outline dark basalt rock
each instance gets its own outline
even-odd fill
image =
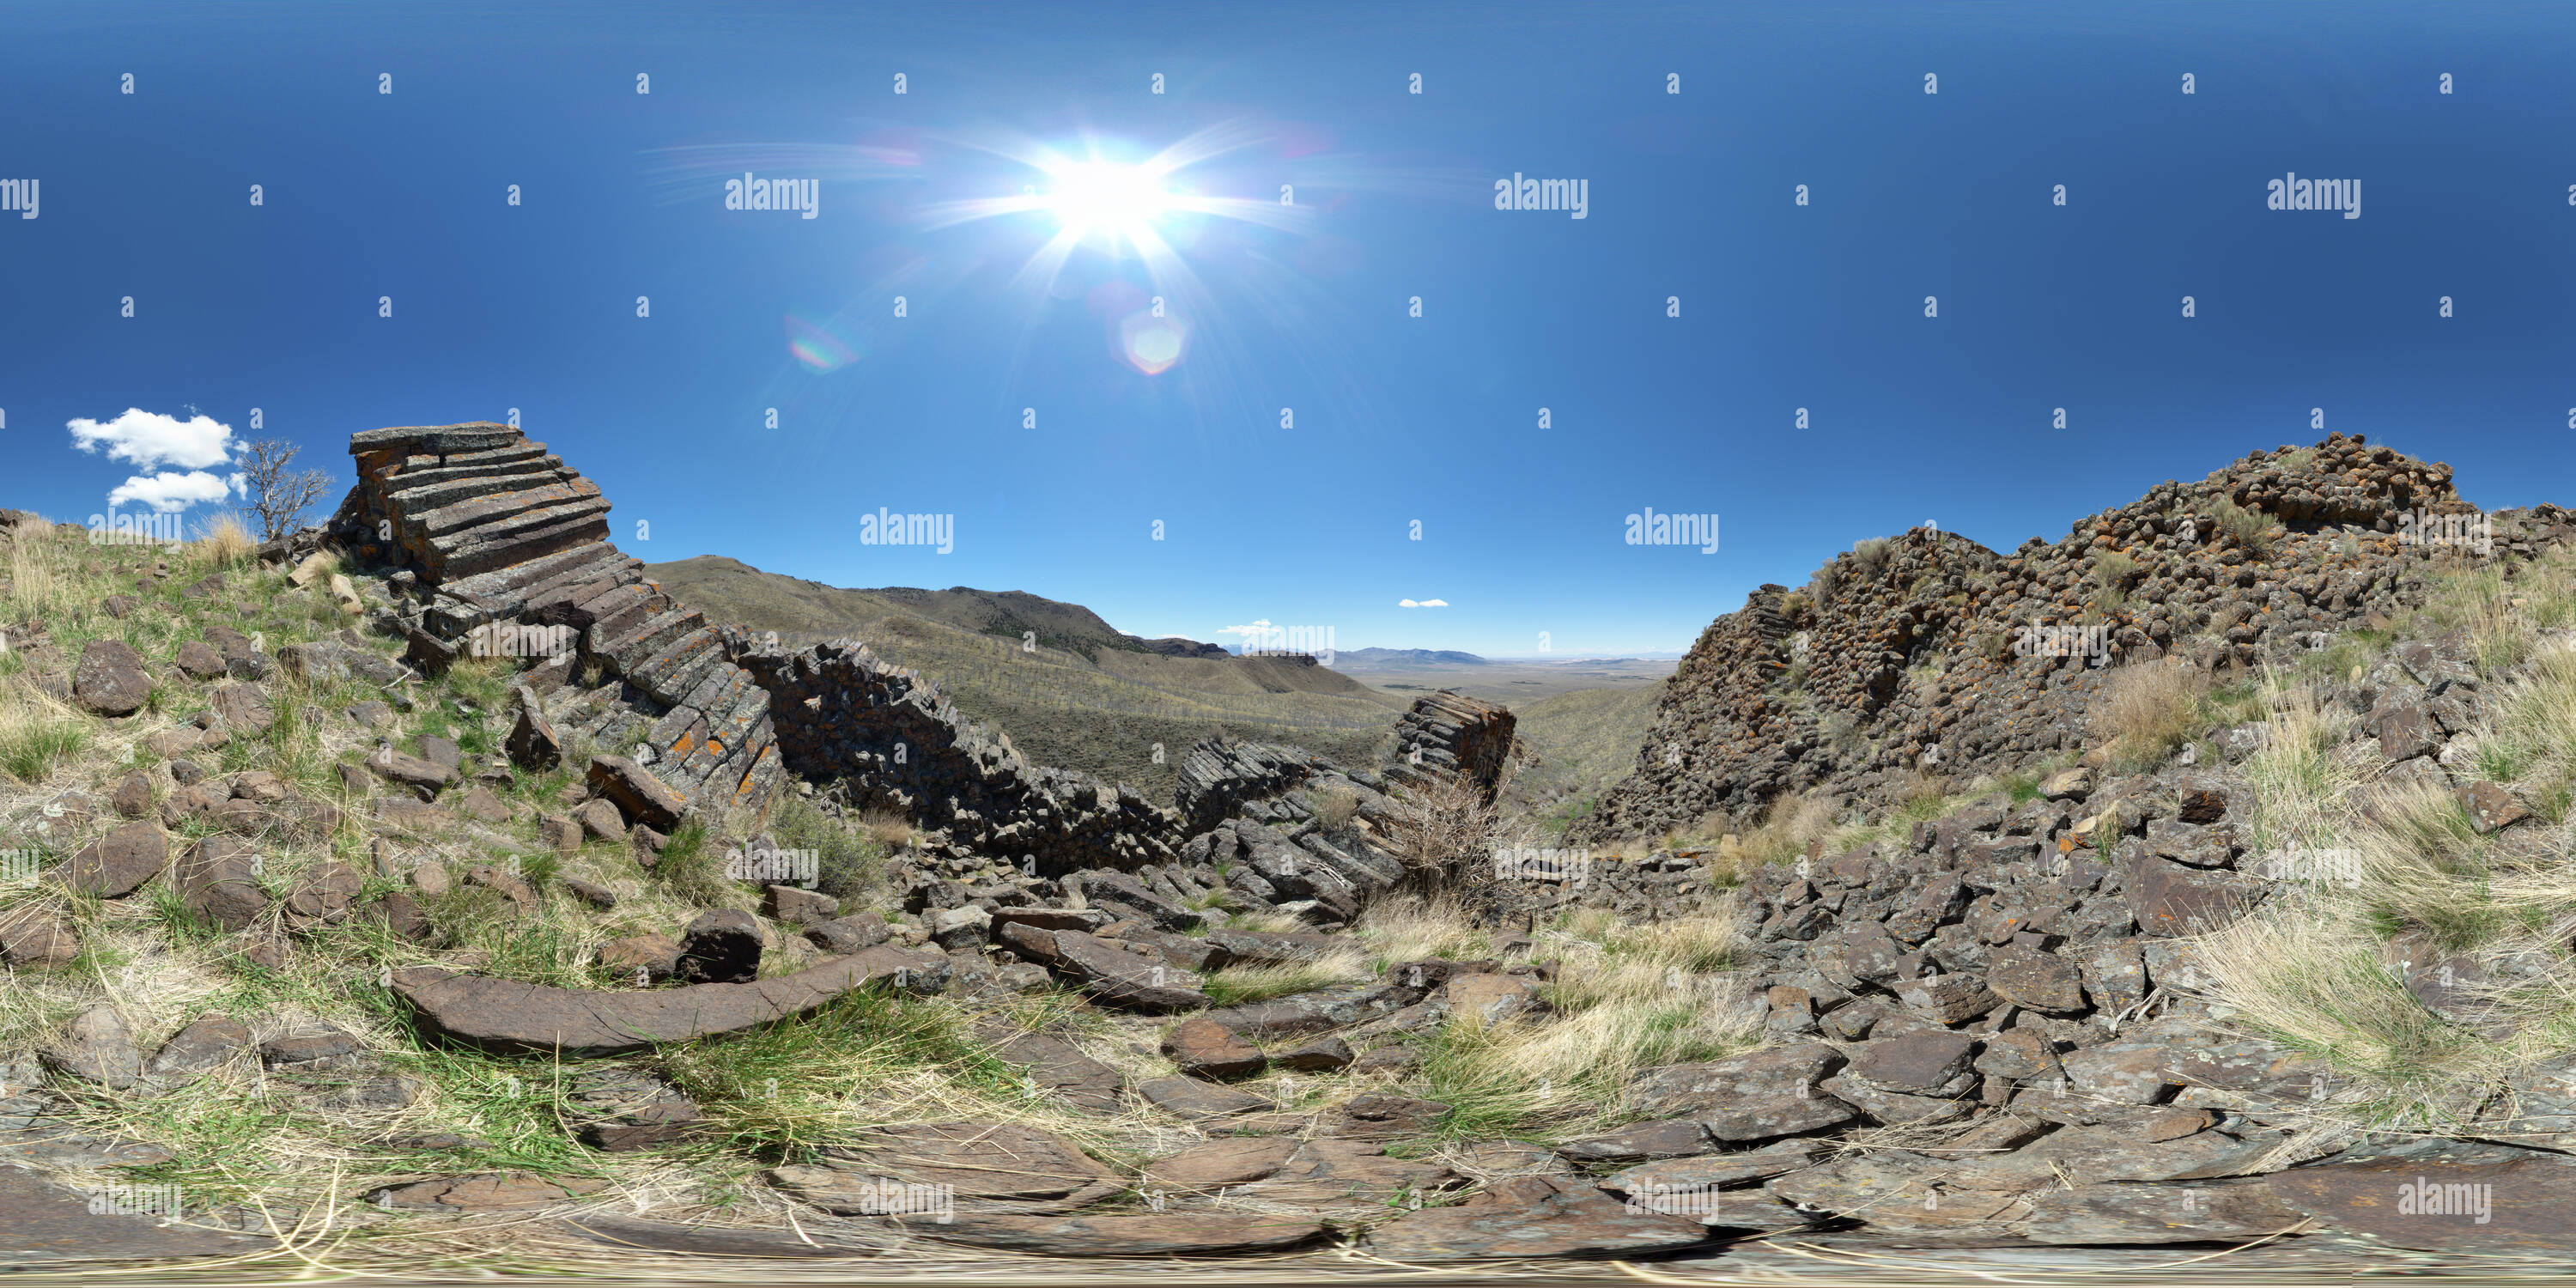
[[[393,972],[394,987],[434,1033],[494,1051],[607,1055],[648,1049],[655,1044],[731,1032],[814,1009],[855,988],[882,984],[928,994],[944,984],[949,963],[943,954],[883,946],[834,958],[795,974],[747,983],[717,983],[662,990],[603,992],[566,989],[459,974],[437,967],[413,967]]]

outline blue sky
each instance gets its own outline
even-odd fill
[[[1929,520],[2000,549],[2258,448],[2318,440],[2309,418],[2451,464],[2478,505],[2568,501],[2576,388],[2568,292],[2576,265],[2576,9],[2535,5],[1788,5],[158,6],[95,3],[0,10],[0,178],[40,181],[39,218],[0,214],[0,502],[79,521],[181,449],[81,452],[70,422],[203,414],[222,426],[200,460],[243,438],[286,437],[346,482],[350,431],[508,415],[604,486],[620,544],[656,562],[714,552],[833,585],[1013,588],[1090,605],[1124,630],[1228,640],[1227,626],[1331,627],[1335,644],[1581,655],[1681,648],[1763,581],[1797,582],[1835,550]],[[1108,177],[1180,208],[1123,206],[1169,253],[1094,234],[1050,264],[1067,191]],[[2362,217],[2265,209],[2265,182],[2288,174],[2361,181]],[[1626,518],[1645,509],[1720,516],[1720,550],[1626,544]],[[954,551],[860,544],[860,513],[954,514]],[[1584,180],[1587,214],[1494,209],[1493,181],[1515,174]],[[725,209],[724,180],[814,179],[817,215]],[[1040,155],[1134,163],[1196,138],[1218,154],[1151,180],[1031,164]],[[1180,358],[1151,374],[1127,352],[1161,294]]]

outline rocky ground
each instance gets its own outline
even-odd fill
[[[117,547],[9,514],[0,704],[0,956],[0,1261],[235,1256],[266,1264],[657,1266],[679,1254],[1047,1273],[1028,1258],[1248,1258],[1321,1276],[1435,1263],[1659,1259],[1678,1272],[2139,1268],[2182,1263],[2331,1271],[2376,1258],[2562,1260],[2575,1221],[2575,884],[2563,877],[2576,727],[2576,558],[2546,534],[2467,560],[2293,527],[2262,548],[2316,552],[2320,593],[2243,642],[2144,628],[2115,667],[2006,655],[2056,731],[1894,793],[1828,773],[1713,844],[1532,851],[1491,803],[1515,756],[1508,712],[1451,694],[1417,703],[1384,766],[1344,767],[1290,748],[1208,741],[1187,754],[1174,807],[1027,759],[853,641],[785,652],[674,605],[603,541],[597,490],[497,425],[361,434],[362,483],[331,528],[268,546]],[[1776,674],[1713,691],[1686,666],[1667,711],[1773,703]],[[1937,678],[1886,712],[1983,709]],[[2335,439],[2310,460],[2370,459]]]

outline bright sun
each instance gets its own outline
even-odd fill
[[[1053,173],[1054,189],[1041,198],[1041,204],[1057,216],[1065,232],[1079,239],[1096,231],[1113,233],[1135,240],[1134,233],[1146,229],[1172,209],[1176,198],[1162,187],[1162,175],[1150,167],[1099,161],[1069,163]]]

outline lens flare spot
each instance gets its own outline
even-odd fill
[[[1180,362],[1187,345],[1187,329],[1177,318],[1157,317],[1148,309],[1129,316],[1120,325],[1121,352],[1128,363],[1147,375],[1158,375]]]
[[[790,314],[785,317],[789,353],[812,372],[827,373],[847,365],[865,355],[859,347],[836,334],[825,325],[812,323]]]

